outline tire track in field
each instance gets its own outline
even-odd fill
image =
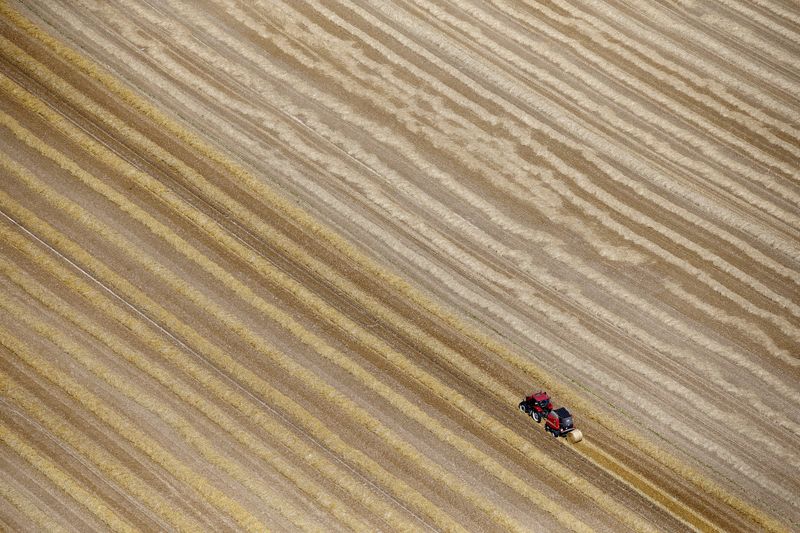
[[[189,485],[208,501],[222,512],[234,519],[239,526],[248,531],[264,531],[265,527],[238,503],[229,498],[206,479],[190,469],[133,424],[121,413],[107,406],[103,400],[38,355],[33,353],[23,342],[15,338],[4,328],[0,326],[0,343],[13,353],[19,361],[23,362],[40,376],[46,379],[63,391],[113,429],[120,435],[173,475],[176,479]]]
[[[46,264],[48,270],[63,284],[73,288],[79,294],[140,337],[148,346],[203,385],[204,390],[214,392],[217,397],[235,407],[247,417],[260,423],[267,433],[280,440],[287,449],[291,449],[339,485],[348,485],[344,478],[349,474],[324,462],[314,450],[301,441],[286,434],[290,427],[278,425],[266,419],[259,411],[263,406],[257,405],[228,388],[225,384],[207,371],[194,364],[171,344],[153,336],[152,331],[145,322],[132,317],[113,305],[102,293],[42,254],[30,256],[42,269]],[[6,270],[5,274],[35,299],[100,340],[109,338],[109,334],[74,309],[67,308],[64,302],[59,303],[53,295],[48,296],[43,288],[37,285],[23,274]],[[216,408],[212,406],[204,410],[205,414],[264,459],[271,462],[276,459],[273,453],[265,453],[260,445],[256,444],[249,435],[243,436],[242,432],[217,412]],[[389,508],[369,501],[368,494],[359,488],[348,486],[355,499],[362,501],[378,516],[382,516],[398,530],[406,529],[406,523],[395,521]],[[294,480],[303,489],[319,496],[325,495],[301,477],[294,476],[291,471],[284,469],[283,473]],[[340,517],[337,513],[338,502],[326,496],[318,503],[332,509],[333,514],[346,521],[346,513]],[[161,310],[157,315],[162,323],[170,326],[178,320],[173,317],[164,318],[165,311]],[[183,334],[188,327],[182,324],[175,328],[184,338],[198,338],[197,333]],[[268,396],[271,404],[283,406],[287,401],[276,401],[274,392]],[[188,403],[199,407],[205,400],[197,398]],[[212,352],[219,360],[221,351],[216,347],[205,352]],[[297,406],[295,411],[301,410],[303,418],[312,418],[310,414]],[[153,371],[156,379],[166,380],[163,373]],[[183,397],[190,395],[186,392],[177,389],[176,394]],[[375,477],[379,479],[388,473],[379,471]],[[122,353],[122,357],[132,357],[135,362],[140,362],[138,358]],[[111,337],[111,345],[121,343]],[[154,307],[154,302],[148,301],[148,307]],[[137,301],[147,298],[140,294]],[[12,240],[18,247],[20,242]],[[251,378],[242,381],[252,382]]]
[[[200,254],[184,240],[153,219],[118,193],[81,170],[61,154],[51,151],[60,165],[68,168],[73,175],[108,198],[158,236],[164,239],[190,260],[196,263],[241,298],[289,331],[305,344],[350,374],[427,428],[441,440],[454,446],[462,453],[476,461],[491,474],[544,509],[548,510],[567,527],[586,528],[567,512],[462,438],[454,434],[405,398],[396,393],[346,356],[323,341],[273,305],[259,297],[225,270]],[[37,111],[48,118],[54,126],[102,161],[106,162],[133,180],[145,183],[144,188],[159,189],[158,197],[175,202],[174,206],[193,218],[198,226],[234,251],[238,248],[244,262],[253,262],[250,252],[238,241],[225,234],[203,215],[184,211],[193,209],[184,205],[182,200],[144,174],[132,168],[124,168],[127,164],[65,122],[53,112],[39,106]],[[370,420],[365,426],[375,428],[374,433],[396,439],[390,431],[347,398],[324,384],[313,385],[312,390],[327,390],[326,395],[339,398],[337,404]],[[242,325],[202,294],[187,294],[185,283],[166,282],[175,289],[222,319],[236,331],[242,330]],[[399,354],[388,351],[395,358],[393,364],[414,372],[415,376],[439,388],[438,396],[446,399],[461,396],[455,392],[442,386]],[[466,496],[492,515],[497,515],[493,506],[481,503],[471,489],[458,485],[458,480],[450,479],[447,485],[467,492]],[[322,302],[316,302],[317,313],[331,313],[350,334],[360,335],[353,325],[346,325],[341,317]],[[309,376],[308,371],[282,356],[279,364],[294,375]],[[280,272],[272,272],[272,276],[314,301],[316,297],[289,281]],[[409,445],[401,445],[399,441],[389,444],[410,459],[421,455]],[[81,215],[76,218],[83,221],[94,220],[93,216],[76,205],[69,203]],[[242,335],[253,339],[252,345],[265,342],[251,330],[244,329]],[[96,221],[94,230],[111,240],[109,230]],[[262,261],[255,269],[264,275],[273,268]],[[607,501],[610,507],[616,507],[606,496],[587,487],[599,499]],[[48,194],[42,183],[35,187],[40,195]],[[481,412],[475,407],[465,403],[461,408],[473,409],[476,415]],[[148,268],[142,261],[142,254],[137,254],[133,259]],[[437,479],[450,478],[449,474],[440,471]],[[427,465],[427,470],[440,468],[437,463]],[[524,443],[530,454],[540,453]],[[630,517],[625,511],[619,510],[615,515]],[[132,254],[124,245],[119,247],[122,252]],[[506,519],[497,517],[509,526],[513,524]],[[165,277],[165,272],[157,272],[158,277]],[[570,474],[563,473],[558,476],[562,479]],[[539,462],[545,464],[546,460],[540,457]],[[331,315],[322,318],[331,320]],[[57,203],[66,201],[62,198]]]
[[[151,412],[170,426],[187,442],[212,464],[223,470],[253,493],[266,505],[283,516],[296,527],[304,531],[322,531],[321,527],[309,523],[301,512],[275,492],[254,479],[243,466],[230,459],[190,424],[188,420],[174,410],[124,378],[77,343],[68,338],[56,328],[38,319],[19,306],[7,301],[0,301],[0,306],[28,327],[68,354],[96,376],[110,385],[113,389]],[[196,477],[197,481],[192,485],[201,488],[197,491],[221,510],[235,511],[231,516],[238,521],[247,516],[245,510],[219,490],[213,488],[210,482],[191,472],[191,468],[187,466],[140,432],[139,438],[130,441],[139,448],[149,448],[156,451],[150,453],[162,459],[154,459],[179,480],[183,477]],[[254,517],[248,517],[248,521],[238,523],[248,529],[263,530],[263,524],[259,525]],[[135,425],[118,412],[124,425]],[[114,347],[117,355],[126,353],[124,347]],[[59,372],[53,367],[47,367],[50,376]],[[15,346],[8,347],[16,352]],[[115,412],[109,408],[108,413]]]
[[[55,533],[65,533],[68,531],[49,514],[43,510],[17,486],[12,486],[6,479],[0,478],[0,497],[9,503],[23,514],[31,523],[35,524],[43,530]],[[4,393],[7,389],[3,389]]]
[[[433,379],[426,373],[417,368],[400,354],[392,351],[390,347],[378,339],[371,335],[354,328],[355,324],[336,312],[307,291],[290,280],[284,279],[282,283],[290,285],[292,293],[300,293],[300,298],[305,302],[314,302],[313,311],[328,320],[334,319],[332,323],[342,328],[358,338],[360,342],[370,349],[374,349],[386,357],[390,354],[393,363],[408,372],[433,391],[442,390],[436,393],[442,398],[457,405],[485,426],[494,428],[494,432],[504,435],[503,439],[517,449],[525,452],[527,456],[536,456],[539,452],[504,428],[498,428],[494,422],[472,404],[452,389],[442,388],[442,384]],[[439,435],[446,442],[457,443],[462,452],[466,450],[475,460],[483,463],[487,461],[488,457],[473,454],[477,451],[470,451],[468,443],[452,435],[448,436],[446,431],[424,413],[403,398],[395,395],[381,386],[378,390],[384,397],[388,394],[387,398],[394,398],[393,405],[403,405],[403,412],[415,414],[414,418],[428,428],[435,427],[434,433]],[[619,519],[633,527],[639,529],[641,525],[631,521],[627,512],[621,509],[616,508],[616,504],[592,486],[561,471],[548,469],[555,476],[571,483],[582,485],[581,492],[592,498]],[[530,498],[536,500],[542,497],[532,493],[517,479],[509,473],[497,469],[500,465],[494,465],[495,475]],[[309,335],[301,330],[297,330],[297,325],[285,318],[279,321],[291,331],[297,332],[313,343],[318,343],[321,339],[315,339],[313,335]],[[208,272],[217,271],[213,274],[227,285],[236,284],[235,280],[225,273],[220,272],[217,266]],[[256,308],[260,309],[268,315],[274,313],[274,307],[267,305],[263,300],[257,299]],[[252,293],[243,286],[233,291],[241,296],[244,290],[244,299],[253,298]],[[356,366],[348,365],[347,370],[357,376],[364,372]],[[255,266],[261,274],[267,276],[266,268],[271,268],[268,264],[263,264],[259,267]],[[81,143],[85,149],[94,152],[95,157],[99,157],[96,152],[98,147],[87,149],[85,141]],[[241,245],[236,241],[232,242],[228,239],[230,249]],[[225,236],[217,234],[215,239],[221,242],[226,240]],[[202,222],[195,219],[197,224],[202,227],[207,226],[209,222]],[[341,354],[334,357],[338,365],[342,361]],[[158,196],[163,199],[170,193],[163,191]],[[543,456],[536,461],[546,465],[546,460]],[[137,180],[146,179],[145,175],[139,175]],[[55,123],[58,129],[64,132],[64,128]],[[40,109],[39,114],[51,115]],[[153,221],[144,223],[152,228]],[[116,199],[114,203],[121,203],[122,199]],[[156,232],[163,235],[164,228]],[[130,208],[123,207],[123,210],[130,212]],[[174,245],[184,247],[186,243]],[[107,164],[111,165],[111,161],[105,160]],[[179,210],[184,210],[180,207],[174,207]],[[278,273],[272,273],[273,278]],[[365,381],[369,381],[365,378],[359,378]],[[109,192],[102,192],[108,196]],[[240,252],[242,256],[247,252]],[[366,383],[372,388],[372,384]],[[151,183],[150,187],[156,186]],[[177,239],[176,244],[181,242]],[[197,257],[192,259],[197,261]],[[333,317],[329,316],[333,312]],[[490,460],[487,464],[491,464]]]
[[[148,361],[146,355],[133,349],[117,336],[104,331],[100,326],[92,323],[90,319],[33,282],[29,277],[14,270],[12,265],[0,259],[0,269],[6,277],[32,297],[102,342],[122,359],[126,360],[160,383],[187,404],[193,406],[271,466],[292,481],[300,488],[316,499],[316,503],[332,512],[332,516],[355,531],[367,529],[366,524],[354,518],[344,509],[339,511],[343,504],[319,491],[311,480],[302,474],[296,474],[290,466],[283,461],[276,451],[262,444],[252,435],[237,426],[236,422],[200,395],[190,390],[183,384],[176,380],[160,367]],[[290,506],[284,510],[291,513],[287,516],[303,529],[315,529],[298,520],[303,514]],[[137,332],[147,340],[152,332],[144,329],[144,324],[140,323],[130,329]],[[198,531],[199,525],[187,526],[185,523],[181,529],[189,531]],[[169,352],[169,347],[159,346],[158,354],[163,355]],[[225,390],[217,395],[221,398],[231,395],[231,391]],[[77,289],[82,293],[88,287],[84,286]],[[287,428],[273,429],[272,434]],[[278,506],[282,505],[279,498],[275,498]],[[174,524],[175,517],[169,517]]]
[[[350,447],[321,424],[303,408],[273,388],[265,381],[235,361],[157,305],[130,284],[57,233],[53,228],[36,219],[33,214],[15,205],[9,197],[0,191],[0,205],[26,225],[63,250],[106,280],[139,308],[147,310],[161,323],[165,324],[174,331],[225,372],[246,384],[271,403],[288,412],[316,439],[345,459],[357,465],[389,488],[396,497],[414,507],[432,519],[434,523],[446,530],[459,530],[458,526],[448,517],[436,509],[415,490],[399,480],[361,452]],[[15,246],[36,257],[40,263],[48,262],[48,269],[57,270],[56,264],[26,245],[25,240],[15,239],[11,233],[5,233],[4,238],[14,242]],[[247,339],[251,342],[260,342],[260,352],[269,357],[274,357],[273,352],[266,352],[263,340]],[[72,283],[80,283],[76,276],[59,278]],[[247,415],[257,414],[259,407],[245,411]],[[363,424],[366,419],[362,418],[358,421]],[[63,277],[65,270],[59,272]],[[88,288],[83,284],[82,290]]]
[[[135,532],[134,528],[120,517],[104,502],[82,487],[73,477],[66,473],[51,459],[42,455],[21,436],[15,433],[4,423],[0,420],[0,441],[53,482],[62,491],[96,516],[113,531],[124,532]],[[0,369],[0,390],[4,391],[10,377]],[[1,339],[0,341],[3,345],[13,352]],[[0,334],[4,333],[0,327]]]
[[[143,504],[173,527],[181,531],[197,531],[202,528],[199,523],[186,515],[172,508],[171,504],[166,504],[163,498],[157,495],[128,467],[108,455],[107,451],[83,435],[81,430],[51,411],[40,402],[42,401],[11,378],[6,376],[7,382],[4,392],[6,401],[11,401],[28,416],[33,418],[53,435],[75,450],[84,458],[92,463],[103,473],[131,496]],[[158,527],[166,527],[162,524]]]

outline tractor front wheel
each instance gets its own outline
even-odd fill
[[[540,423],[541,419],[541,417],[539,413],[535,411],[531,411],[530,414],[531,418],[537,423]]]

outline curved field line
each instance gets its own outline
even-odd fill
[[[36,283],[26,274],[16,271],[12,265],[0,258],[0,272],[32,297],[102,342],[122,359],[126,360],[156,380],[187,404],[194,407],[240,442],[245,445],[268,464],[314,498],[317,505],[330,511],[333,516],[355,531],[368,529],[366,525],[348,512],[340,501],[322,492],[310,478],[296,471],[272,449],[247,432],[221,410],[203,397],[186,387],[159,366],[149,361],[146,355],[131,349],[121,338],[104,330],[82,314]],[[300,521],[301,512],[291,506],[285,509],[298,527],[313,530]],[[145,341],[153,333],[141,322],[130,329],[139,333]],[[199,525],[188,526],[184,524],[182,530],[199,531]],[[86,287],[68,285],[81,295]],[[276,435],[287,428],[273,428]],[[283,505],[278,498],[271,498],[277,501],[278,508]],[[220,396],[234,394],[226,390]],[[164,351],[158,350],[159,356],[165,356]],[[175,518],[170,516],[171,523],[176,523]],[[163,350],[167,350],[168,346],[158,346]],[[131,491],[136,495],[142,491]]]
[[[773,72],[761,65],[756,61],[749,61],[744,54],[736,53],[723,46],[714,39],[686,24],[680,24],[680,38],[690,42],[693,41],[705,49],[713,51],[716,57],[741,70],[765,84],[770,84],[775,88],[780,90],[786,94],[796,96],[798,87],[797,83],[783,75]],[[674,18],[670,13],[665,13],[662,9],[670,9],[666,7],[658,7],[648,4],[635,9],[637,14],[646,20],[645,24],[662,28],[678,28],[678,24],[669,21]]]
[[[557,383],[531,363],[524,360],[503,346],[464,324],[461,320],[443,309],[413,288],[403,280],[381,267],[330,230],[314,220],[306,213],[290,203],[211,147],[148,104],[112,77],[101,71],[94,65],[42,32],[15,12],[10,12],[16,24],[70,62],[117,94],[125,101],[207,157],[221,165],[243,182],[266,194],[276,207],[283,211],[303,227],[319,236],[374,275],[401,291],[422,307],[432,312],[468,336],[527,372],[532,376],[538,376],[553,384]],[[620,434],[630,443],[646,451],[665,465],[678,471],[705,491],[713,494],[756,522],[771,529],[780,530],[780,524],[743,501],[728,494],[725,490],[637,434],[617,428],[608,428]],[[560,383],[557,389],[561,395],[573,397],[572,403],[576,405],[577,397]],[[588,413],[595,411],[588,402],[581,401],[580,406]]]
[[[122,462],[117,460],[99,445],[88,438],[69,421],[51,411],[40,400],[9,377],[4,394],[28,415],[33,417],[53,434],[74,449],[81,455],[93,463],[107,476],[126,492],[143,503],[178,531],[195,532],[202,530],[201,525],[194,519],[176,509],[172,504],[167,502]],[[1,268],[11,265],[3,264]]]
[[[0,326],[0,342],[36,372],[61,389],[92,413],[175,477],[195,490],[210,503],[235,520],[237,524],[245,530],[255,532],[264,532],[266,528],[242,506],[215,487],[205,478],[192,470],[159,445],[155,441],[119,412],[109,407],[98,397],[72,378],[52,365],[45,359],[29,350],[25,344],[13,337],[4,328]],[[125,382],[121,380],[116,388],[125,388]],[[70,353],[78,353],[81,351],[69,349]],[[0,305],[7,303],[0,301]]]
[[[406,28],[420,39],[429,41],[438,46],[445,58],[450,57],[453,62],[460,61],[465,62],[473,69],[529,107],[558,124],[570,136],[560,133],[552,127],[534,121],[535,127],[544,131],[551,138],[568,145],[577,141],[597,147],[599,151],[664,189],[681,196],[687,201],[712,212],[720,209],[714,204],[701,201],[698,195],[680,190],[673,181],[661,175],[649,164],[645,164],[635,155],[619,147],[616,143],[597,133],[570,120],[567,112],[557,103],[551,102],[547,105],[529,95],[529,89],[508,76],[498,74],[478,60],[470,59],[470,54],[454,54],[452,43],[447,42],[418,19],[410,19],[395,8],[390,9],[384,5],[380,12]],[[722,219],[759,239],[764,239],[773,246],[794,258],[800,257],[800,251],[796,244],[778,235],[770,235],[770,228],[763,228],[761,223],[747,222],[723,213],[718,213]],[[584,149],[580,154],[588,161],[600,165],[605,161],[592,150]],[[454,76],[464,79],[464,75],[442,58],[432,58],[436,64],[453,72]],[[559,162],[562,167],[568,165],[553,156],[545,147],[538,147],[538,155],[543,156],[552,164]],[[612,179],[626,179],[623,174],[606,164],[603,169]],[[467,79],[465,83],[479,92],[478,84]],[[641,194],[645,190],[639,185],[631,188]],[[495,95],[494,101],[503,106]],[[571,172],[564,172],[566,176],[571,176]],[[788,302],[790,307],[795,304]]]
[[[11,93],[50,122],[60,131],[101,161],[110,165],[151,192],[241,258],[272,283],[286,289],[303,305],[319,317],[340,328],[368,348],[385,358],[395,366],[443,399],[464,411],[474,420],[535,461],[559,479],[575,486],[581,486],[579,490],[621,521],[638,530],[648,530],[646,526],[631,517],[630,512],[589,482],[552,466],[544,454],[484,412],[458,392],[446,386],[378,338],[362,329],[348,318],[233,238],[206,216],[196,211],[164,186],[132,167],[78,130],[55,113],[9,87]],[[568,515],[555,504],[484,453],[440,424],[415,404],[374,378],[370,373],[316,336],[278,308],[256,295],[227,271],[200,254],[185,241],[138,208],[113,189],[83,171],[73,174],[102,194],[204,269],[236,294],[296,336],[300,340],[386,398],[394,405],[429,429],[443,441],[453,445],[499,479],[544,508],[553,510],[554,516],[567,523],[580,524],[577,520]],[[75,165],[56,151],[57,162],[62,166]],[[27,132],[24,137],[35,138]]]
[[[52,460],[44,456],[27,443],[23,437],[15,433],[0,420],[0,441],[11,449],[48,478],[67,495],[83,506],[96,516],[113,531],[133,533],[137,530],[123,519],[103,501],[87,490],[74,478],[65,472]],[[5,393],[5,389],[11,382],[11,378],[0,368],[0,392]],[[0,327],[0,342],[13,353],[14,351],[3,341],[4,333]]]
[[[169,313],[124,279],[60,234],[53,228],[39,219],[34,214],[19,206],[0,190],[0,205],[28,227],[89,268],[138,307],[145,310],[196,349],[209,361],[258,393],[261,398],[287,412],[316,439],[328,448],[369,474],[375,480],[388,487],[394,496],[406,502],[430,518],[439,527],[448,531],[461,531],[457,523],[434,506],[414,489],[388,472],[381,466],[360,451],[349,446],[300,405],[281,393],[251,371],[234,360],[221,349],[207,341],[195,331]],[[94,296],[104,295],[81,280],[28,242],[0,226],[0,233],[5,240],[33,258],[61,280]],[[237,403],[236,408],[268,430],[270,429],[262,412],[263,407]],[[273,358],[277,355],[269,351],[264,341],[251,335],[246,339],[255,345],[262,355]],[[179,366],[204,384],[214,383],[201,373],[193,371],[193,366],[179,362]],[[372,419],[355,418],[361,424],[369,424]],[[356,498],[364,495],[357,490],[349,489]],[[386,520],[393,520],[389,514]]]
[[[758,165],[779,169],[786,175],[797,177],[799,171],[795,166],[781,160],[713,124],[699,113],[683,105],[679,100],[670,98],[662,93],[652,91],[653,88],[586,47],[578,48],[577,44],[560,32],[552,29],[539,18],[532,18],[506,4],[504,9],[498,6],[497,11],[516,20],[523,20],[528,27],[534,27],[580,54],[582,59],[588,59],[605,73],[613,75],[616,80],[622,80],[625,85],[651,98],[697,127],[744,152]],[[546,47],[539,52],[538,57],[546,57],[555,65],[579,79],[588,86],[607,97],[628,111],[635,110],[636,115],[646,120],[651,126],[683,141],[707,155],[716,158],[717,162],[732,171],[742,174],[763,184],[766,188],[776,191],[784,198],[797,199],[794,191],[781,186],[775,179],[768,179],[757,170],[747,169],[734,161],[732,157],[719,152],[714,145],[704,142],[704,137],[665,121],[633,99],[624,95],[595,76],[588,76],[563,54],[559,54],[560,46],[553,53]],[[489,19],[483,15],[485,11],[460,7],[477,21],[498,31],[502,22],[493,17]],[[510,35],[519,45],[530,46],[530,38],[523,34],[506,30],[506,35]],[[504,48],[503,57],[508,56],[510,62],[517,57]],[[522,61],[519,68],[527,72]],[[547,13],[546,7],[540,10]],[[729,188],[721,185],[734,194]],[[800,154],[796,149],[793,153]]]
[[[23,514],[34,524],[35,524],[44,531],[56,533],[67,533],[68,530],[63,527],[55,518],[49,515],[37,506],[21,491],[10,485],[5,477],[0,477],[0,497],[9,503]],[[6,380],[5,387],[11,384]],[[4,387],[3,392],[5,393],[8,389]]]
[[[581,530],[587,527],[542,493],[527,484],[463,438],[457,436],[417,406],[375,378],[372,374],[326,343],[272,304],[259,297],[226,270],[201,254],[184,240],[111,188],[77,167],[74,163],[55,150],[50,149],[39,140],[37,144],[73,175],[105,196],[186,257],[196,263],[236,294],[296,336],[299,340],[352,375],[385,398],[393,405],[425,426],[441,440],[457,448],[461,453],[475,461],[488,472],[550,513],[567,527]],[[145,268],[152,270],[152,266],[143,261],[144,254],[131,250],[127,244],[85,210],[55,193],[30,175],[16,174],[22,179],[26,179],[41,196],[55,199],[54,205],[62,210],[66,204],[82,214],[76,217],[84,224],[91,220],[94,231],[104,236]],[[358,414],[364,425],[371,428],[376,435],[388,440],[393,447],[411,459],[425,457],[412,446],[403,442],[391,431],[333,388],[323,382],[313,386],[312,390],[328,391],[330,401]],[[232,317],[211,300],[164,271],[159,269],[155,274],[176,290],[199,304],[243,336],[251,340],[252,346],[264,345],[264,339]],[[508,518],[498,514],[495,508],[435,463],[427,463],[425,468],[459,492],[509,527],[521,528]],[[242,249],[241,243],[228,235],[199,213],[185,213],[193,216],[197,225],[233,250],[239,249],[245,261],[251,262],[249,248]],[[320,382],[310,372],[282,354],[270,350],[269,355],[292,374],[314,382]],[[151,187],[164,187],[148,176],[133,169],[119,170],[136,181],[143,181]],[[615,508],[619,505],[592,486],[596,498],[608,501],[610,507]],[[174,193],[163,189],[155,196],[180,202]],[[451,395],[448,389],[439,389],[438,395],[445,398],[458,396],[453,390]],[[54,126],[69,128],[59,117],[51,116]],[[528,455],[535,456],[542,453],[525,442],[525,447],[530,449]],[[619,508],[617,514],[630,522],[630,513]],[[30,142],[37,137],[28,132],[22,135]],[[101,161],[115,155],[98,152]],[[570,479],[574,477],[556,470],[560,478]],[[47,108],[39,107],[38,112],[50,116]],[[272,274],[281,280],[286,276],[279,271]],[[116,158],[116,167],[127,164]],[[83,134],[73,131],[73,137]],[[95,145],[95,151],[105,149]]]

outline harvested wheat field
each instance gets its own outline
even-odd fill
[[[679,1],[567,0],[265,0],[50,0],[0,2],[0,529],[8,531],[266,531],[800,531],[800,5],[780,0]],[[540,388],[573,414],[583,442],[554,438],[516,408],[521,399]]]

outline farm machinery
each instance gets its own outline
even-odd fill
[[[582,441],[582,432],[574,427],[572,415],[565,407],[554,409],[549,395],[543,391],[539,391],[526,397],[519,405],[519,410],[530,416],[535,422],[539,423],[544,419],[544,430],[556,437],[566,437],[571,443],[576,443]]]

